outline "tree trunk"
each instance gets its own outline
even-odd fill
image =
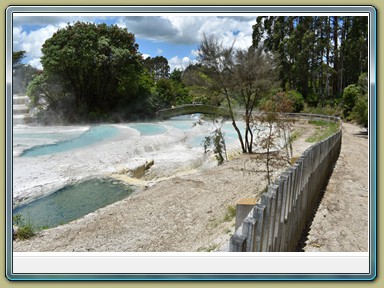
[[[334,64],[333,83],[333,96],[340,95],[340,91],[338,90],[339,84],[338,86],[339,80],[338,81],[339,73],[339,57],[338,38],[338,17],[334,15],[333,32],[333,37],[334,47],[333,51],[334,57]]]

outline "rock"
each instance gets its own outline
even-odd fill
[[[16,239],[17,238],[18,230],[19,232],[19,227],[14,225],[13,226],[13,239]]]
[[[154,164],[154,160],[152,158],[151,160],[147,160],[143,158],[137,158],[131,163],[128,164],[126,168],[121,171],[124,171],[129,177],[136,178],[140,178],[143,176],[144,176],[146,170],[150,169]]]
[[[152,159],[146,162],[145,170],[146,169],[147,170],[151,168],[154,164],[154,160]]]

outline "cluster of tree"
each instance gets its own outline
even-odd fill
[[[182,104],[191,103],[192,99],[189,95],[189,90],[183,82],[182,77],[183,72],[178,69],[174,69],[171,73],[166,76],[159,77],[160,73],[155,73],[153,77],[155,84],[152,91],[152,104],[157,110],[174,106]],[[166,63],[169,71],[168,61],[163,63]],[[162,58],[166,60],[163,56]]]
[[[68,24],[65,28],[59,30],[43,44],[41,62],[44,69],[31,80],[24,77],[24,81],[29,82],[27,93],[31,100],[31,104],[40,109],[41,120],[46,121],[78,122],[83,121],[118,121],[123,119],[144,118],[153,116],[156,109],[184,101],[182,98],[187,96],[186,88],[181,82],[181,71],[175,71],[169,75],[170,69],[166,58],[162,57],[148,58],[144,59],[138,50],[138,45],[133,34],[115,25],[98,24],[77,22],[72,25]],[[24,52],[15,52],[14,56],[19,59],[23,56]],[[26,65],[18,65],[26,70]],[[20,60],[13,63],[20,64]]]
[[[361,83],[366,80],[368,61],[367,18],[359,16],[263,16],[257,18],[253,30],[253,45],[247,49],[235,49],[234,45],[226,47],[216,39],[205,36],[200,45],[196,64],[190,65],[183,71],[175,70],[171,73],[167,59],[162,56],[143,58],[133,34],[115,25],[97,24],[78,22],[59,30],[43,44],[41,60],[43,71],[35,71],[32,67],[20,64],[25,52],[14,52],[14,75],[20,73],[24,89],[29,81],[27,92],[33,105],[40,107],[44,114],[70,122],[83,121],[102,121],[152,117],[157,110],[175,105],[196,102],[228,107],[232,112],[232,123],[238,135],[243,152],[252,152],[253,134],[252,130],[253,112],[259,106],[262,99],[283,91],[293,102],[293,111],[300,112],[304,106],[323,106],[330,103],[342,105],[344,116],[354,120],[367,114],[367,89]],[[245,130],[242,134],[235,121],[236,109],[244,114]]]
[[[279,75],[282,88],[290,87],[301,93],[308,104],[324,106],[328,102],[332,103],[341,96],[345,87],[357,83],[360,75],[367,72],[368,66],[368,17],[353,16],[259,16],[253,28],[253,46],[258,47],[262,42],[266,50],[275,53],[278,57],[281,68]]]
[[[115,113],[124,116],[133,111],[137,113],[144,113],[146,109],[145,103],[150,93],[143,71],[142,60],[133,34],[114,25],[110,26],[103,24],[98,25],[89,23],[78,22],[59,30],[43,44],[41,61],[43,68],[43,72],[32,80],[28,88],[28,95],[32,98],[32,103],[38,106],[43,104],[46,108],[45,115],[49,113],[71,122],[87,120],[104,120]]]

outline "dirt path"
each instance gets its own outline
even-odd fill
[[[340,155],[328,184],[323,198],[312,223],[304,251],[309,252],[361,252],[368,251],[368,167],[369,163],[368,144],[368,136],[361,134],[362,129],[352,124],[344,123],[343,127],[342,146]]]

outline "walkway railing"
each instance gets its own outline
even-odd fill
[[[199,104],[189,104],[185,105],[181,105],[166,109],[159,110],[157,113],[157,117],[160,119],[166,119],[177,116],[184,115],[199,113],[205,114],[209,114],[213,115],[226,117],[230,115],[229,110],[225,108],[215,106]]]

